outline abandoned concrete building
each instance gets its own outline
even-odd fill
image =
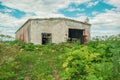
[[[90,38],[90,28],[91,24],[87,23],[74,20],[65,18],[44,18],[42,19],[30,19],[24,23],[24,25],[17,30],[16,33],[16,40],[21,40],[27,43],[41,44],[52,43],[57,43],[66,42],[68,38],[70,40],[78,41],[82,44],[83,44],[87,43]]]

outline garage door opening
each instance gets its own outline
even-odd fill
[[[84,40],[83,37],[84,39],[83,34],[83,30],[79,29],[69,29],[69,37],[70,41],[79,41],[82,45],[84,42]]]
[[[51,33],[42,33],[42,44],[46,44],[51,43],[52,39],[52,37]]]

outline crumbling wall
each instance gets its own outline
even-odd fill
[[[90,38],[90,26],[92,25],[78,21],[68,19],[64,18],[51,18],[49,19],[31,19],[26,22],[16,33],[16,38],[17,40],[21,40],[25,42],[30,42],[36,44],[42,44],[42,33],[50,33],[52,37],[52,38],[51,42],[54,43],[66,42],[69,36],[69,29],[79,29],[83,30],[84,42],[86,43]]]
[[[22,26],[16,33],[16,40],[20,40],[28,43],[29,41],[29,37],[31,37],[27,35],[29,35],[28,31],[29,33],[30,23],[31,22],[27,22],[24,26],[23,24],[23,28]]]
[[[41,44],[42,42],[41,43],[42,39],[41,34],[44,33],[51,33],[52,35],[52,43],[56,43],[65,42],[68,37],[66,34],[68,33],[68,30],[66,24],[65,25],[64,21],[58,20],[33,20],[31,23],[31,42],[37,44]]]

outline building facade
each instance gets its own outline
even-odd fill
[[[83,44],[87,43],[90,38],[90,28],[91,24],[78,21],[70,19],[64,18],[46,18],[42,19],[30,19],[21,27],[16,31],[16,40],[21,40],[27,43],[41,44],[52,43],[58,43],[65,42],[68,40],[66,39],[72,40],[81,41],[79,42]]]

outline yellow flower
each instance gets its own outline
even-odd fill
[[[69,62],[64,62],[62,66],[63,66],[63,68],[67,67],[68,63]]]
[[[38,55],[42,56],[44,54],[42,52]]]
[[[20,49],[20,53],[21,52],[25,49]]]
[[[53,54],[55,51],[56,50],[52,50]]]
[[[85,71],[88,72],[89,72],[90,69],[88,65],[85,65]]]
[[[67,58],[67,61],[70,61],[74,58],[71,56]]]
[[[65,70],[66,72],[70,72],[68,71],[71,69],[67,68]]]
[[[37,50],[40,49],[36,47],[35,49]]]
[[[90,60],[92,60],[98,57],[100,55],[98,53],[94,53],[90,55]]]

